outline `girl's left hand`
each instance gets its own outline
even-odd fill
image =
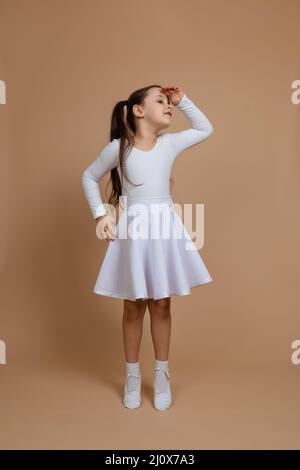
[[[96,234],[99,239],[108,241],[113,240],[111,241],[115,240],[116,236],[116,227],[115,222],[113,218],[110,214],[107,213],[106,215],[100,217],[97,223],[96,228]]]
[[[175,86],[165,86],[167,87],[162,87],[160,91],[164,93],[170,100],[173,105],[176,106],[180,101],[184,94],[183,90],[179,87]]]

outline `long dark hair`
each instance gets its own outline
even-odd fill
[[[135,118],[132,109],[135,104],[139,105],[144,104],[144,101],[148,94],[148,89],[155,87],[161,88],[161,86],[153,84],[136,90],[130,94],[128,100],[123,100],[116,103],[113,109],[111,119],[110,141],[120,138],[120,145],[119,162],[121,174],[127,181],[136,186],[143,184],[136,184],[130,181],[126,174],[124,167],[124,162],[126,156],[133,146],[132,139],[136,132]],[[106,187],[106,190],[109,183],[112,182],[112,190],[108,202],[115,207],[119,204],[119,198],[122,193],[122,186],[117,167],[116,167],[111,170],[110,178]],[[124,108],[126,104],[127,108],[127,112],[125,117]]]

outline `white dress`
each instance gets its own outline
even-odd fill
[[[170,176],[174,160],[184,150],[203,141],[213,132],[212,124],[200,109],[184,94],[177,106],[189,120],[191,127],[183,131],[159,134],[155,145],[151,150],[145,151],[133,147],[125,160],[125,170],[130,180],[136,184],[144,183],[137,187],[121,177],[119,162],[120,139],[114,139],[103,148],[94,162],[89,165],[82,174],[82,186],[94,219],[108,212],[103,202],[98,183],[103,176],[116,167],[122,183],[122,193],[119,202],[121,212],[116,228],[116,239],[110,241],[99,272],[93,291],[96,294],[131,300],[151,298],[155,300],[173,295],[187,295],[191,293],[191,288],[212,282],[212,278],[205,265],[195,245],[175,209],[169,187]]]

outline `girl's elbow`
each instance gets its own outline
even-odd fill
[[[201,140],[205,140],[214,132],[214,128],[212,124],[208,124],[204,132],[202,129],[199,142],[203,141]]]
[[[89,175],[87,170],[83,170],[85,171],[81,174],[81,183],[83,184],[87,181],[89,180]]]
[[[81,174],[81,180],[82,184],[88,183],[92,181],[98,182],[100,178],[98,178],[90,172],[88,168]]]
[[[208,136],[210,136],[214,131],[214,126],[210,123],[208,127],[207,134],[208,132]]]

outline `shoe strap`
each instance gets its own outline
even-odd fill
[[[153,370],[154,372],[160,370],[158,371],[162,371],[165,372],[169,380],[170,375],[168,370],[162,369],[158,367],[155,367]]]
[[[133,376],[131,377],[141,378],[141,375],[136,373],[129,372],[127,373],[127,377]]]

